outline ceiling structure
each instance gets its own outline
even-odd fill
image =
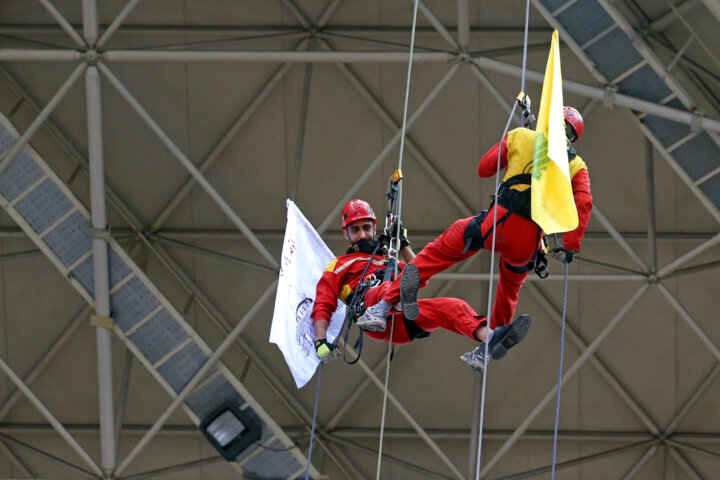
[[[0,3],[0,109],[4,134],[0,170],[0,288],[3,306],[0,315],[0,478],[303,478],[315,395],[313,383],[298,391],[279,351],[268,339],[285,218],[285,198],[292,198],[335,253],[345,249],[338,227],[339,208],[350,198],[363,197],[380,210],[388,177],[397,165],[413,2],[169,0],[94,1],[10,0]],[[720,459],[720,334],[715,283],[720,239],[720,61],[716,52],[720,4],[715,0],[532,0],[525,90],[538,102],[552,28],[560,30],[565,100],[583,113],[587,127],[577,149],[590,168],[595,208],[581,253],[570,267],[557,468],[558,478],[713,479]],[[525,1],[461,1],[420,3],[404,157],[403,218],[416,251],[454,221],[485,209],[495,185],[474,175],[477,159],[499,139],[521,85]],[[456,359],[474,345],[455,334],[441,332],[395,351],[391,367],[381,478],[475,478],[481,380]],[[528,338],[488,372],[480,474],[482,478],[545,478],[550,475],[560,342],[562,270],[556,263],[548,280],[527,279],[518,310],[534,317]],[[324,369],[313,458],[313,478],[374,478],[376,469],[386,345],[367,341],[362,361],[353,367],[336,361]],[[199,432],[191,398],[209,383],[200,365],[221,356],[226,396],[240,395],[268,428],[241,465],[225,462]],[[461,297],[481,313],[486,307],[491,255],[484,251],[434,279],[423,294]],[[133,338],[163,310],[184,335],[154,363],[143,346],[160,337]],[[135,279],[161,306],[125,318],[117,293]],[[108,286],[104,291],[82,266],[102,244],[111,249]],[[78,243],[88,247],[71,260],[52,243],[52,233],[73,217]],[[170,377],[168,360],[189,345],[198,345],[185,378]],[[98,325],[107,315],[115,317],[115,333]],[[71,228],[56,241],[73,243]]]

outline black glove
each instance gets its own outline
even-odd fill
[[[327,340],[323,338],[323,339],[316,340],[314,344],[316,349],[317,354],[321,361],[329,360],[333,358],[333,353],[336,347],[332,344],[327,342]]]
[[[572,262],[575,253],[578,252],[571,250],[567,249],[560,245],[558,245],[553,248],[553,258],[557,261],[562,264],[568,264]]]
[[[392,233],[391,234],[392,238],[397,238],[399,228],[400,232],[400,239],[399,251],[406,247],[410,246],[410,242],[407,237],[407,229],[403,228],[402,222],[400,220],[396,220],[393,225]]]

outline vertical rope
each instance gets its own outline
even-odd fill
[[[478,434],[478,444],[475,480],[479,480],[480,476],[480,472],[482,449],[482,439],[484,424],[484,416],[487,373],[489,357],[489,342],[485,342],[483,376],[481,395],[481,403],[480,422]],[[492,304],[494,261],[497,233],[495,229],[497,225],[497,202],[495,201],[493,205],[493,227],[491,253],[491,259],[487,306],[487,326],[489,331],[492,315]],[[494,199],[497,199],[500,184],[499,177],[502,152],[502,142],[508,131],[518,103],[514,102],[503,132],[500,141],[500,146],[497,161],[495,183]],[[521,91],[524,92],[527,57],[530,0],[527,0],[526,5],[522,72],[521,85]]]
[[[561,329],[560,352],[560,356],[558,372],[558,377],[556,401],[555,423],[554,427],[553,450],[551,476],[551,480],[555,479],[556,459],[560,408],[560,405],[563,365],[565,329],[566,321],[567,295],[568,273],[568,264],[565,262],[563,301],[563,307]]]
[[[419,0],[413,0],[414,5],[409,56],[405,94],[402,123],[401,128],[401,134],[399,150],[398,170],[402,169],[404,154],[404,146],[406,133],[409,98],[412,69],[412,62],[414,49],[418,8]],[[397,219],[401,219],[402,203],[402,181],[399,185],[397,205]],[[396,245],[399,246],[400,229],[398,228],[396,239]]]
[[[525,20],[524,35],[523,60],[522,65],[521,90],[523,93],[525,90],[526,65],[527,61],[528,34],[529,26],[529,16],[530,0],[526,2]]]
[[[419,0],[413,0],[414,5],[409,56],[402,124],[401,128],[400,147],[399,151],[398,170],[402,169],[407,121],[407,117],[412,68],[412,63],[414,48],[418,6]],[[391,352],[392,352],[392,339],[394,328],[395,316],[393,318],[390,329],[390,336],[388,340],[388,352],[383,400],[381,424],[378,453],[376,480],[380,480],[381,465],[387,402]],[[402,200],[402,181],[398,185],[397,210],[396,222],[401,218]],[[395,246],[399,248],[400,228],[397,228]],[[395,273],[394,277],[397,278],[398,273],[399,261],[395,261]]]
[[[376,480],[380,479],[381,464],[384,434],[384,427],[385,423],[387,402],[391,355],[392,349],[392,339],[394,328],[394,316],[390,328],[390,336],[388,340],[388,350],[386,368],[384,393],[383,397],[382,416],[380,434],[378,454],[377,467]]]
[[[320,390],[323,367],[322,361],[319,366],[318,372],[318,376],[315,400],[312,423],[310,435],[310,440],[308,452],[306,469],[305,476],[305,480],[309,480],[309,474],[314,440],[314,436],[316,425],[319,401]]]

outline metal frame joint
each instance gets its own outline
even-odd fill
[[[86,62],[89,66],[97,66],[97,65],[100,60],[101,56],[99,52],[94,49],[90,49],[85,52]]]
[[[695,109],[692,113],[692,117],[690,123],[690,132],[697,133],[701,132],[704,115],[702,111]]]
[[[614,84],[609,84],[604,87],[603,100],[603,105],[607,108],[612,110],[615,106],[615,94],[619,92],[619,87]]]
[[[110,227],[108,227],[103,229],[97,228],[90,226],[86,231],[86,235],[94,239],[100,239],[108,241],[111,239],[111,231]]]

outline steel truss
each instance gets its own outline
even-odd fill
[[[125,29],[121,25],[140,0],[131,0],[104,32],[97,24],[96,0],[83,0],[83,35],[66,21],[50,0],[38,0],[78,49],[0,49],[1,61],[67,61],[79,63],[74,73],[47,105],[41,107],[1,65],[0,72],[38,116],[0,165],[8,161],[43,125],[91,179],[93,227],[104,230],[105,199],[113,205],[128,223],[138,246],[155,255],[227,337],[227,344],[241,352],[303,426],[284,429],[300,436],[307,432],[311,417],[293,392],[278,381],[272,369],[243,337],[235,330],[221,306],[215,304],[163,245],[182,246],[168,242],[162,232],[163,224],[187,194],[199,183],[240,232],[268,264],[254,266],[259,270],[274,274],[279,264],[262,241],[268,239],[248,227],[203,175],[296,63],[334,63],[355,90],[365,99],[382,122],[395,133],[367,171],[327,215],[318,230],[324,234],[343,206],[399,142],[399,123],[361,81],[348,64],[358,62],[407,62],[407,51],[338,51],[321,32],[341,2],[333,1],[313,25],[291,0],[282,0],[300,26],[291,30],[302,37],[293,51],[210,51],[104,50],[104,46],[117,31],[141,34],[142,27]],[[654,221],[654,196],[650,187],[647,200],[649,216],[647,239],[651,261],[648,265],[627,242],[627,236],[617,231],[596,205],[594,213],[608,234],[640,269],[614,275],[572,275],[573,281],[639,281],[640,286],[591,344],[582,338],[568,320],[569,336],[581,355],[566,371],[564,382],[589,361],[648,430],[635,435],[619,432],[591,434],[563,432],[560,438],[575,441],[626,441],[628,446],[558,464],[560,468],[609,456],[629,448],[646,450],[625,478],[632,478],[663,445],[686,473],[701,478],[680,451],[698,452],[717,460],[718,456],[696,445],[717,440],[677,430],[677,426],[720,373],[720,350],[663,282],[680,271],[690,260],[720,243],[720,234],[712,236],[668,265],[657,265],[657,234]],[[230,126],[207,157],[196,168],[112,73],[111,64],[126,61],[229,61],[282,63]],[[659,427],[612,371],[594,354],[608,334],[651,287],[657,289],[718,361],[667,427]],[[101,129],[89,130],[89,152],[82,152],[50,114],[73,83],[83,74],[86,82],[89,126],[101,125],[99,74],[107,80],[127,101],[189,172],[189,177],[147,228],[103,179]],[[116,412],[112,402],[108,331],[98,327],[98,345],[101,422],[99,426],[63,426],[29,389],[87,316],[91,308],[86,306],[68,322],[68,326],[23,380],[0,358],[0,365],[18,387],[0,406],[0,422],[24,393],[84,461],[89,470],[59,457],[49,459],[85,475],[114,478],[133,460],[131,455],[116,471],[115,457],[118,435],[138,435],[138,428],[122,424],[123,401]],[[449,70],[408,121],[408,126],[418,119],[460,67],[468,66],[502,106],[508,105],[483,72],[490,71],[518,78],[519,67],[468,52],[469,37],[482,29],[469,26],[468,0],[457,0],[457,29],[447,29],[423,3],[420,10],[449,48],[443,52],[416,51],[415,61],[449,63]],[[359,478],[359,469],[344,455],[344,448],[363,448],[347,440],[377,436],[377,431],[352,431],[336,427],[352,404],[370,384],[383,388],[376,374],[383,365],[371,367],[359,362],[366,376],[331,420],[322,427],[319,442],[326,453],[349,478]],[[449,469],[445,473],[432,472],[402,459],[387,457],[387,461],[433,478],[465,478],[435,441],[470,437],[470,432],[432,432],[423,428],[392,394],[390,400],[412,426],[414,430],[386,432],[393,438],[421,438]],[[613,94],[614,105],[692,125],[711,132],[720,132],[720,122],[624,95]],[[489,438],[505,440],[501,449],[485,465],[481,476],[485,478],[516,441],[546,440],[550,432],[532,432],[528,426],[556,392],[554,386],[514,432],[484,432]],[[474,208],[455,191],[430,157],[408,136],[408,150],[464,216],[474,213]],[[48,427],[0,424],[0,455],[6,455],[26,477],[34,475],[11,449],[16,447],[47,457],[51,456],[14,438],[18,434]],[[77,443],[72,436],[91,433],[100,437],[102,459],[100,467]],[[179,471],[219,461],[215,456],[134,475],[139,478]],[[603,88],[566,81],[566,90],[591,99],[606,99],[608,92]],[[526,287],[553,320],[558,318],[558,309],[538,287],[531,283]],[[154,434],[187,434],[181,429],[162,430],[164,421],[172,412],[172,406],[152,428],[140,427],[148,443]],[[164,27],[153,30],[213,35],[227,34],[220,28]],[[0,25],[0,33],[45,34],[48,26],[22,27]],[[444,281],[489,280],[486,274],[450,273],[437,276]],[[106,266],[96,263],[96,298],[102,299]],[[99,299],[95,306],[98,316],[109,316],[109,307]],[[647,159],[648,186],[653,186],[651,146]],[[502,478],[516,478],[546,471],[545,467]],[[275,288],[273,284],[251,311],[259,309]],[[715,1],[702,1],[720,21]],[[130,370],[128,366],[120,390],[125,398]],[[529,81],[542,82],[541,72],[527,72]],[[101,259],[104,240],[98,237],[96,257]],[[283,32],[287,27],[266,28],[264,34]],[[302,158],[302,127],[296,159]],[[368,28],[363,33],[373,35],[384,30]],[[248,264],[245,260],[224,256],[225,260]],[[313,41],[321,50],[306,50]],[[657,19],[656,29],[669,20]],[[180,395],[173,404],[183,401]]]

